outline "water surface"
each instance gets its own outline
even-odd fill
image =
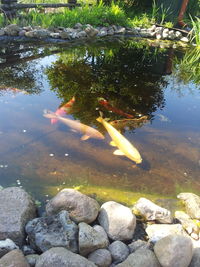
[[[3,187],[15,185],[23,187],[40,201],[47,200],[58,191],[65,187],[75,187],[104,201],[114,199],[130,205],[138,196],[147,196],[153,199],[163,197],[174,199],[179,191],[199,192],[200,186],[200,95],[199,84],[192,79],[184,79],[179,64],[184,57],[185,49],[155,48],[139,41],[134,39],[111,42],[100,42],[85,46],[67,47],[19,45],[6,48],[0,48],[0,148],[0,183]],[[106,99],[112,107],[138,118],[146,115],[148,120],[138,123],[131,123],[120,128],[125,137],[132,142],[142,155],[143,163],[137,166],[126,157],[113,155],[114,148],[109,145],[110,138],[106,131],[96,120],[100,109],[109,122],[126,118],[122,114],[118,114],[99,103],[100,99]],[[69,101],[74,95],[76,100],[68,117],[81,122],[97,129],[105,136],[104,140],[89,139],[85,141],[81,141],[81,134],[71,131],[69,127],[61,123],[51,124],[49,119],[43,117],[43,110],[47,109],[53,111]]]

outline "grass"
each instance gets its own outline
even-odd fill
[[[191,19],[192,25],[193,37],[194,35],[193,39],[195,42],[198,48],[200,49],[200,18],[196,17],[196,19],[195,21],[192,17]]]

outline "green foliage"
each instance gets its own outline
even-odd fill
[[[192,30],[193,34],[194,35],[193,40],[195,40],[196,44],[200,50],[200,18],[197,17],[194,19],[191,18],[191,20],[193,28]]]

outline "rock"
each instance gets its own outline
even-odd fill
[[[127,245],[120,241],[114,241],[108,248],[111,254],[113,261],[115,264],[123,262],[128,256],[129,254],[129,249]]]
[[[114,240],[130,240],[133,236],[135,230],[136,224],[136,218],[134,214],[132,214],[131,210],[123,205],[113,201],[111,201],[104,203],[101,207],[100,212],[98,218],[100,224],[104,229],[110,238]]]
[[[135,252],[129,255],[127,259],[123,262],[117,265],[117,267],[160,267],[160,265],[155,255],[151,250],[147,249],[146,249],[140,248],[142,249],[139,249]]]
[[[25,32],[25,36],[29,38],[34,38],[35,36],[35,31],[33,30],[31,31],[29,31]]]
[[[107,237],[102,236],[100,232],[96,231],[94,228],[87,224],[83,222],[84,223],[79,223],[79,253],[84,256],[88,255],[90,253],[99,248],[103,248],[107,247],[108,243]]]
[[[88,37],[92,38],[93,37],[94,37],[99,33],[97,29],[93,28],[92,26],[88,26],[85,30],[86,33]]]
[[[196,219],[200,219],[200,197],[192,193],[181,193],[176,197],[180,199],[184,202],[186,208],[186,212],[191,218]]]
[[[81,29],[82,31],[83,25],[80,23],[76,23],[74,27],[74,29]]]
[[[167,39],[169,34],[169,29],[163,29],[162,36],[163,39]]]
[[[126,28],[124,27],[118,26],[116,30],[115,31],[116,34],[125,34],[126,32]]]
[[[4,29],[0,29],[0,36],[6,35],[5,34],[5,33]]]
[[[112,260],[110,252],[106,249],[99,249],[97,250],[96,250],[90,254],[89,253],[88,260],[89,260],[95,264],[97,265],[95,266],[102,267],[106,267],[110,266],[110,265],[112,262]]]
[[[186,37],[182,37],[181,39],[180,37],[180,41],[188,43],[189,41],[190,40]]]
[[[193,252],[192,260],[191,261],[189,265],[189,267],[199,267],[200,265],[200,248],[195,248]]]
[[[44,29],[37,29],[39,30],[35,30],[35,37],[40,39],[47,38],[50,34],[50,32],[48,30]]]
[[[138,241],[134,241],[128,245],[129,249],[130,252],[132,253],[136,251],[138,249],[142,248],[146,249],[150,249],[151,245],[150,243],[142,240],[136,240]]]
[[[63,266],[68,267],[95,267],[96,265],[85,258],[68,250],[64,248],[58,247],[54,248],[52,248],[45,252],[41,255],[40,256],[36,263],[36,267],[59,267]]]
[[[175,34],[174,30],[170,30],[168,36],[169,39],[174,40],[176,36],[175,35]]]
[[[145,218],[145,220],[149,221],[153,221],[155,220],[161,223],[172,223],[173,219],[170,211],[159,206],[155,204],[151,201],[145,198],[140,198],[136,203],[133,208],[134,213],[135,213],[138,215],[140,215]]]
[[[26,26],[22,28],[24,29],[22,30],[28,31],[32,31],[34,29],[30,26]]]
[[[26,255],[35,254],[36,253],[34,249],[29,245],[24,245],[22,248],[23,253],[26,257]]]
[[[18,187],[10,187],[0,191],[0,239],[4,239],[9,238],[13,241],[19,246],[22,246],[25,238],[25,233],[24,229],[27,222],[35,217],[36,217],[36,209],[35,204],[30,195],[22,189]]]
[[[111,27],[109,27],[107,33],[107,35],[111,36],[115,34],[113,33],[115,33],[113,28]]]
[[[200,239],[199,238],[199,232],[200,230],[196,223],[189,217],[189,215],[182,211],[176,211],[175,214],[175,218],[179,220],[181,223],[184,230],[185,228],[185,230],[190,236],[196,240]]]
[[[18,34],[20,36],[25,36],[26,31],[25,30],[21,30]]]
[[[55,39],[59,39],[60,37],[60,33],[52,32],[51,34],[50,32],[50,37]]]
[[[35,254],[32,254],[28,255],[25,257],[30,266],[33,267],[35,266],[38,259],[39,259],[39,255]]]
[[[61,39],[69,39],[70,41],[71,37],[70,32],[63,31],[59,33]]]
[[[152,225],[148,225],[146,229],[146,232],[150,240],[150,241],[154,243],[163,238],[169,235],[174,234],[182,235],[186,235],[184,230],[181,224],[174,224],[170,225],[166,224],[154,224]]]
[[[61,210],[67,210],[72,220],[76,222],[82,222],[89,223],[93,222],[96,218],[98,214],[100,207],[97,201],[73,189],[64,189],[58,193],[54,198],[49,201],[46,207],[46,211],[48,215],[51,215],[57,213]]]
[[[100,37],[104,37],[108,35],[108,32],[106,27],[104,27],[100,29],[98,33],[99,38]],[[114,30],[113,33],[114,35]]]
[[[140,36],[144,38],[147,38],[151,36],[149,31],[147,30],[149,29],[141,29],[140,32]]]
[[[64,247],[74,252],[78,251],[77,239],[78,233],[78,226],[72,221],[69,218],[68,212],[63,210],[59,214],[45,217],[36,218],[29,222],[26,226],[26,231],[28,235],[31,244],[33,248],[35,248],[40,251],[43,252],[53,247]]]
[[[16,245],[11,239],[7,239],[5,240],[0,240],[0,258],[6,254],[7,253],[15,249],[18,249],[18,245],[17,247]]]
[[[0,267],[28,267],[30,266],[23,254],[20,250],[16,249],[15,249],[3,256],[0,260]]]
[[[18,25],[14,24],[11,24],[7,26],[4,28],[5,33],[10,36],[17,36],[21,29]]]
[[[85,31],[81,31],[77,33],[77,38],[85,38],[87,35]]]
[[[107,234],[102,226],[98,225],[94,225],[93,228],[94,230],[98,232],[105,241],[106,248],[107,247],[108,247],[110,243],[108,238]]]
[[[180,31],[176,31],[175,34],[175,36],[177,39],[181,39],[182,37],[182,33]]]
[[[170,235],[163,238],[156,243],[154,247],[154,251],[162,267],[188,267],[189,264],[192,258],[193,252],[193,248],[191,240],[187,237],[182,236],[178,235]]]

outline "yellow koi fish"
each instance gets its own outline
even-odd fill
[[[97,130],[87,125],[83,124],[78,121],[67,118],[60,116],[53,112],[46,110],[44,110],[44,112],[43,116],[50,119],[56,119],[67,125],[67,126],[71,128],[71,130],[75,132],[79,132],[83,134],[83,135],[81,138],[81,140],[86,140],[90,138],[103,139],[104,139],[104,136]]]
[[[140,154],[136,148],[117,130],[109,123],[107,122],[101,116],[96,120],[99,122],[104,126],[112,139],[110,145],[118,147],[118,149],[114,151],[113,155],[124,155],[138,164],[140,164],[142,161],[141,155]]]

